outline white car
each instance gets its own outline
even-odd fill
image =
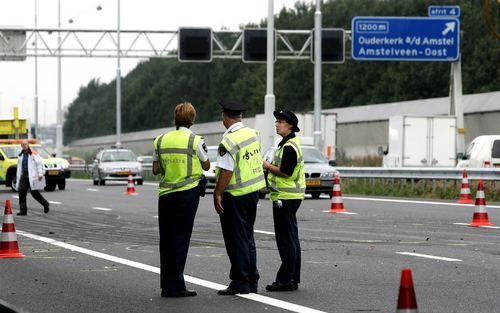
[[[207,188],[214,188],[215,186],[215,172],[216,164],[218,153],[218,146],[207,146],[207,150],[208,156],[210,162],[210,166],[209,170],[205,171],[204,169],[203,174],[207,179]]]
[[[106,180],[123,181],[128,181],[129,172],[131,174],[134,181],[139,185],[143,185],[143,169],[141,163],[138,162],[136,156],[131,150],[118,148],[120,149],[107,149],[99,151],[96,155],[92,169],[93,185],[105,185]]]

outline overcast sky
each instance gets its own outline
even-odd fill
[[[238,31],[239,25],[251,22],[256,23],[267,17],[268,0],[121,0],[121,30],[175,30],[182,26],[196,26],[211,27],[215,30],[219,30],[223,27]],[[34,74],[35,70],[34,58],[30,57],[23,62],[0,61],[0,117],[12,115],[12,106],[19,106],[21,115],[29,117],[33,124],[34,118]],[[61,28],[86,29],[117,29],[117,0],[61,0]],[[62,58],[62,105],[64,110],[76,97],[79,89],[93,78],[100,78],[101,82],[109,82],[116,78],[116,60],[99,58]],[[35,23],[35,1],[38,1],[38,28],[58,28],[58,0],[0,0],[0,26],[21,26],[34,29]],[[38,58],[38,76],[39,122],[43,125],[56,123],[57,97],[57,58]],[[121,58],[122,77],[126,75],[141,60]],[[274,0],[275,14],[284,6],[292,7],[297,0]],[[313,0],[306,0],[302,2],[310,2]],[[99,5],[102,9],[96,10]]]

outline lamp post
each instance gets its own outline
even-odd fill
[[[35,48],[34,65],[35,85],[34,106],[34,115],[35,125],[34,138],[38,138],[39,136],[39,130],[38,109],[38,68],[37,47],[38,49],[37,41],[38,33],[36,33],[35,38],[34,44]],[[35,30],[37,27],[37,0],[33,0],[35,1],[35,17],[34,15]]]
[[[321,0],[316,0],[316,8],[315,15],[314,48],[315,55],[314,72],[314,130],[313,135],[314,143],[315,147],[321,150],[321,108],[322,67],[322,50],[321,44],[322,36],[322,27],[321,22],[322,18],[321,7]]]
[[[117,0],[117,65],[116,88],[116,145],[118,148],[121,144],[121,80],[120,57],[120,0]]]
[[[274,86],[274,63],[273,65],[274,56],[274,0],[268,0],[267,36],[267,51],[266,74],[267,77],[266,82],[266,89],[264,113],[264,123],[262,138],[262,148],[264,152],[272,146],[274,138],[274,129],[272,121],[273,112],[275,109],[275,98],[273,86]]]
[[[58,60],[57,64],[58,72],[58,93],[57,100],[58,98],[57,106],[57,110],[56,133],[56,155],[61,158],[62,152],[63,139],[62,124],[62,105],[61,100],[62,94],[61,83],[62,79],[61,66],[61,31],[60,33],[61,25],[61,2],[62,1],[58,0],[58,26],[59,30],[58,35]]]

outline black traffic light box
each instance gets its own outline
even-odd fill
[[[212,32],[211,28],[179,28],[178,33],[178,60],[181,62],[212,62]]]
[[[242,48],[242,58],[243,62],[248,63],[265,63],[267,60],[267,28],[261,29],[243,29]],[[274,53],[273,62],[277,61],[276,60],[276,35],[275,31],[273,32],[274,36]]]
[[[344,63],[345,59],[345,33],[344,29],[326,28],[322,30],[322,39],[321,43],[322,57],[322,63]],[[312,41],[311,42],[311,62],[315,62],[314,41],[314,28],[311,32]]]

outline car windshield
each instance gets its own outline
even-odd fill
[[[40,146],[32,146],[31,148],[37,152],[40,156],[40,157],[45,158],[50,158],[51,156],[51,154],[46,150]]]
[[[140,156],[139,158],[138,156],[138,161],[142,163],[152,163],[153,161],[153,157],[151,156]]]
[[[131,162],[136,161],[136,157],[132,151],[111,151],[107,152],[104,152],[102,156],[102,162],[121,162],[119,161]]]
[[[306,163],[327,163],[328,161],[324,155],[318,150],[313,148],[304,148],[302,149],[304,161]]]
[[[18,156],[21,151],[22,150],[20,146],[13,146],[11,147],[3,147],[2,150],[6,156],[7,158],[12,159],[18,158]]]
[[[209,147],[207,152],[208,158],[210,162],[216,162],[217,160],[218,151],[217,147]]]

